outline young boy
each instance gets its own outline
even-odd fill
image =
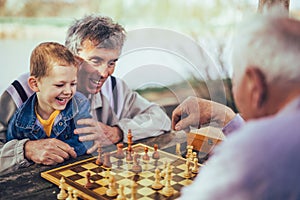
[[[78,119],[85,118],[91,118],[89,113],[90,107],[88,99],[80,93],[76,92],[77,74],[80,58],[75,57],[65,46],[54,42],[46,42],[38,45],[32,52],[30,60],[30,76],[28,79],[28,83],[31,89],[35,92],[15,113],[9,124],[7,134],[7,140],[28,138],[34,140],[45,138],[57,138],[67,143],[74,149],[78,156],[85,153],[87,148],[83,143],[78,140],[78,136],[73,133]]]

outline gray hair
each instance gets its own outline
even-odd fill
[[[245,71],[247,67],[251,66],[259,68],[264,73],[267,83],[271,83],[275,81],[300,81],[300,21],[295,20],[288,17],[286,12],[283,12],[277,8],[264,15],[257,15],[252,19],[240,27],[238,35],[233,44],[232,61],[235,75],[240,78]]]
[[[73,21],[75,22],[68,28],[65,44],[74,54],[78,54],[78,50],[80,50],[84,41],[89,40],[98,48],[117,49],[122,49],[126,35],[126,33],[123,27],[117,23],[113,22],[112,18],[100,16],[93,14],[84,17],[81,19]]]

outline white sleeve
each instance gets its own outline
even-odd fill
[[[165,112],[161,109],[159,105],[150,102],[141,96],[136,92],[129,89],[125,82],[117,78],[117,83],[118,97],[117,102],[118,106],[116,115],[119,119],[118,125],[122,130],[124,134],[124,142],[127,142],[127,135],[128,129],[132,129],[133,140],[137,140],[149,137],[157,136],[167,131],[170,131],[171,125],[171,121]],[[106,88],[106,92],[102,90],[103,95],[111,102],[112,97],[107,93],[111,93]],[[109,79],[106,87],[111,89],[111,84]]]

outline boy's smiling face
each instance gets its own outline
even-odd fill
[[[49,70],[49,74],[41,78],[36,80],[37,85],[37,89],[36,94],[37,92],[38,102],[37,111],[43,119],[48,119],[52,112],[56,110],[64,110],[67,104],[74,95],[76,91],[77,79],[77,68],[74,66],[63,66],[55,65]]]

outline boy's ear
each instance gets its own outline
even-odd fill
[[[28,78],[28,84],[31,89],[35,92],[39,92],[38,84],[37,83],[37,79],[35,77],[31,76]]]

